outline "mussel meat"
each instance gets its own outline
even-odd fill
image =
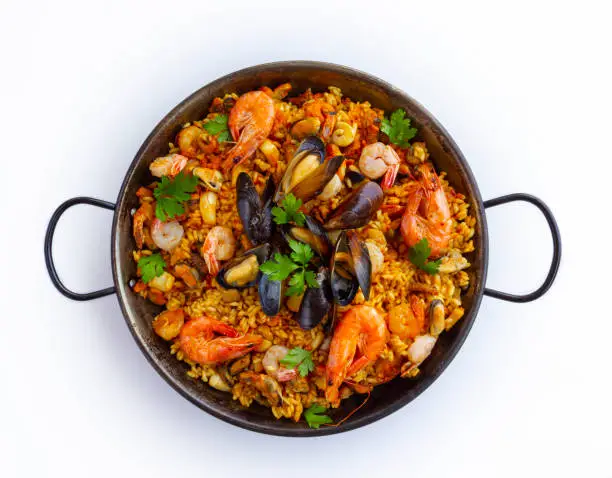
[[[293,239],[307,244],[327,263],[331,253],[332,246],[326,232],[321,224],[315,219],[309,216],[305,216],[305,227],[302,227],[287,225],[283,228],[283,232],[286,239]]]
[[[341,203],[324,225],[325,230],[350,229],[355,229],[366,225],[374,216],[382,204],[383,200],[383,191],[377,183],[370,181],[365,182],[351,193],[346,200]]]
[[[239,257],[234,258],[224,265],[217,275],[217,281],[223,288],[230,289],[241,289],[254,286],[259,275],[259,266],[265,262],[269,258],[271,247],[267,243],[249,250]]]
[[[241,172],[238,177],[236,182],[237,194],[237,209],[246,234],[251,243],[257,245],[268,242],[273,233],[272,208],[272,197],[275,187],[272,178],[270,177],[261,199],[249,175],[245,172]]]
[[[332,307],[333,297],[330,287],[330,276],[328,268],[321,266],[316,274],[316,280],[319,286],[318,288],[309,287],[305,293],[299,310],[296,317],[301,328],[305,330],[310,330],[319,324],[326,316]]]
[[[346,233],[342,232],[338,238],[331,265],[331,274],[330,279],[332,292],[335,302],[342,306],[346,306],[352,302],[360,287],[365,298],[368,300],[371,283],[371,275],[372,267],[367,247],[357,238],[356,234],[350,234],[349,238]]]
[[[325,187],[331,180],[344,161],[343,156],[337,156],[325,162],[325,145],[318,137],[310,136],[303,140],[289,163],[276,192],[274,199],[278,203],[286,194],[290,193],[304,202],[321,193]]]

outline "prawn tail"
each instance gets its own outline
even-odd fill
[[[388,168],[381,183],[381,188],[384,190],[388,189],[393,186],[397,177],[399,170],[400,165],[398,162],[397,164],[391,165]]]

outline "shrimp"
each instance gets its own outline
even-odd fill
[[[265,374],[261,374],[254,372],[247,371],[240,374],[240,380],[252,386],[266,399],[270,406],[277,406],[280,401],[284,401],[279,383],[273,378]]]
[[[171,177],[175,176],[184,169],[188,161],[188,158],[179,154],[171,154],[166,156],[157,158],[150,164],[149,168],[152,175],[156,177],[171,176]]]
[[[153,328],[156,333],[165,340],[169,341],[178,336],[184,324],[184,314],[183,309],[178,309],[173,311],[167,310],[164,311],[155,318],[152,323]]]
[[[251,91],[241,96],[236,102],[229,115],[228,124],[231,133],[237,143],[228,153],[222,168],[228,173],[235,166],[252,156],[271,132],[275,116],[274,101],[262,91]]]
[[[331,403],[336,405],[339,401],[339,389],[345,379],[349,378],[363,368],[376,360],[384,349],[388,335],[385,321],[382,315],[372,307],[358,304],[346,312],[337,326],[332,339],[326,369],[326,399]],[[356,350],[359,349],[361,356],[354,361]]]
[[[358,164],[359,168],[364,175],[371,179],[377,179],[384,176],[381,186],[383,190],[387,189],[393,185],[397,176],[400,164],[400,159],[395,150],[390,145],[385,145],[380,142],[366,145],[363,149]]]
[[[437,337],[428,334],[417,336],[406,352],[409,361],[404,364],[401,369],[401,377],[410,377],[415,375],[414,370],[429,357],[437,341]]]
[[[184,230],[178,221],[163,222],[156,218],[153,220],[151,228],[151,236],[154,243],[161,249],[167,251],[171,251],[178,246],[184,234]]]
[[[389,328],[391,332],[403,340],[412,339],[421,333],[425,325],[426,320],[425,315],[425,304],[423,300],[414,295],[410,295],[410,304],[403,303],[392,308],[387,317]]]
[[[201,249],[201,254],[205,261],[208,268],[209,273],[216,276],[219,271],[219,261],[229,260],[234,256],[236,248],[236,242],[231,228],[222,226],[214,226],[209,232]]]
[[[148,237],[148,232],[145,228],[145,225],[149,223],[153,219],[154,213],[152,204],[148,202],[144,202],[134,214],[133,219],[133,235],[137,246],[140,250]]]
[[[288,348],[280,345],[272,345],[266,352],[261,362],[267,374],[274,378],[279,382],[283,382],[292,380],[297,377],[297,369],[287,369],[279,365],[279,361],[283,359],[288,352]]]
[[[248,353],[263,342],[260,336],[250,334],[239,336],[238,332],[231,326],[209,316],[203,316],[188,321],[182,327],[179,336],[179,346],[189,360],[202,364],[214,364],[224,362],[238,358]],[[223,336],[225,337],[215,337],[215,333]]]
[[[424,238],[426,238],[431,249],[431,257],[440,257],[448,247],[452,226],[451,215],[447,199],[439,179],[431,163],[424,163],[418,167],[420,187],[410,194],[406,209],[402,217],[401,226],[401,233],[406,244],[411,247]]]

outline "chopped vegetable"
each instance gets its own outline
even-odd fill
[[[294,296],[302,294],[307,286],[313,288],[318,288],[319,286],[314,272],[307,269],[310,261],[314,256],[314,253],[309,245],[290,239],[289,244],[292,252],[289,256],[278,253],[274,254],[274,260],[268,260],[260,266],[260,270],[265,274],[269,276],[270,280],[277,281],[283,281],[293,274],[289,281],[289,286],[286,292],[287,296]]]
[[[410,248],[409,253],[409,258],[412,263],[420,269],[430,274],[437,274],[440,266],[440,260],[432,261],[427,261],[427,259],[431,253],[431,249],[426,238],[423,238],[422,240],[415,244],[415,246]]]
[[[304,377],[314,370],[314,364],[312,360],[311,352],[308,351],[300,347],[297,347],[290,350],[280,362],[284,366],[288,368],[295,369],[296,367],[301,376]]]
[[[409,141],[417,134],[417,128],[410,128],[411,122],[410,118],[405,118],[406,113],[403,109],[398,109],[390,115],[390,119],[383,118],[380,130],[389,137],[390,142],[404,148],[409,147]]]
[[[161,276],[164,272],[166,265],[165,261],[159,253],[148,256],[142,256],[138,262],[138,267],[141,272],[143,282],[146,283],[150,282],[153,278]]]
[[[204,129],[209,133],[213,135],[217,136],[219,143],[231,141],[231,137],[230,133],[228,129],[228,116],[224,114],[219,114],[209,121],[203,124]]]
[[[318,429],[322,424],[326,424],[333,423],[333,420],[327,415],[322,415],[322,413],[327,412],[326,408],[318,404],[314,404],[304,412],[304,417],[307,423],[310,428]]]
[[[168,219],[175,217],[184,213],[184,208],[182,203],[190,199],[190,193],[195,192],[198,182],[198,178],[192,175],[186,175],[181,171],[172,180],[167,176],[163,176],[160,182],[153,192],[156,199],[156,206],[155,213],[157,218],[164,222]]]
[[[298,210],[302,205],[302,201],[294,196],[294,195],[290,193],[286,195],[281,203],[281,207],[276,206],[271,210],[276,224],[287,224],[292,221],[300,227],[304,225],[305,215]]]

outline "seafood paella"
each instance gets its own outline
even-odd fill
[[[139,206],[133,210],[134,257],[138,276],[130,284],[134,292],[163,308],[150,325],[169,346],[176,359],[185,362],[187,375],[231,396],[246,408],[255,402],[270,408],[276,419],[304,420],[311,428],[334,425],[327,411],[355,393],[367,398],[373,388],[395,378],[419,380],[419,368],[435,348],[438,337],[454,326],[463,316],[462,295],[470,284],[468,253],[472,252],[475,221],[465,197],[453,189],[432,163],[427,147],[403,109],[383,111],[366,102],[354,101],[333,85],[323,92],[306,91],[294,94],[289,84],[215,98],[205,117],[183,125],[165,156],[154,159],[150,165],[151,178],[137,190]]]

